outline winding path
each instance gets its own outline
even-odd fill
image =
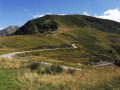
[[[22,51],[20,52],[15,52],[2,55],[0,57],[11,59],[16,59],[12,56],[14,55],[27,52],[33,52],[31,51]],[[36,50],[32,50],[35,51],[42,51],[55,50],[59,49],[61,48],[57,48],[55,49],[48,49]]]
[[[0,57],[5,58],[12,59],[16,59],[12,56],[14,55],[27,52],[33,52],[31,51],[23,51],[19,52],[15,52],[2,55]],[[67,66],[60,65],[60,67],[62,67],[64,69],[69,69],[78,70],[82,70],[80,68],[76,68]],[[60,48],[56,48],[54,49],[47,49],[35,50],[32,51],[42,51],[55,50],[62,49]],[[102,64],[93,66],[94,67],[103,66],[107,66],[112,64],[114,63],[110,63],[106,64]],[[52,63],[40,62],[38,62],[46,65],[54,65]],[[72,44],[73,49],[74,48],[79,48],[74,44]],[[29,60],[21,60],[24,61],[29,62]],[[70,48],[63,48],[66,49],[72,49]]]
[[[15,59],[13,56],[13,55],[20,54],[20,53],[31,52],[31,51],[21,51],[21,52],[13,52],[13,53],[8,53],[8,54],[1,55],[0,57],[2,57],[2,58]],[[72,69],[72,70],[82,70],[80,68],[74,68],[75,67],[63,66],[63,65],[60,65],[60,67],[62,67],[64,69],[68,70],[68,69]],[[41,49],[41,50],[33,50],[33,51],[48,51],[48,50],[57,50],[57,49],[61,49],[61,48],[55,48],[55,49]],[[54,65],[52,63],[46,63],[46,62],[38,62],[38,63],[41,63],[46,65]],[[72,46],[73,48],[78,48],[75,44],[72,44]],[[22,60],[23,61],[29,62],[29,60]],[[71,49],[71,48],[67,48],[67,49]],[[65,48],[66,49],[66,48]],[[34,62],[34,61],[33,61]]]
[[[19,52],[15,52],[2,55],[0,57],[12,59],[15,59],[11,56],[18,54],[28,52],[32,52],[30,51],[21,51]],[[53,50],[62,49],[60,48],[56,48],[54,49],[47,49],[35,50],[32,51],[44,51]],[[74,44],[72,44],[73,49],[74,48],[79,48]],[[66,49],[72,49],[70,48],[63,48]]]

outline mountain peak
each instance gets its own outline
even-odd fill
[[[83,27],[81,28],[87,27],[92,28],[105,32],[114,33],[118,33],[116,34],[120,33],[120,23],[110,20],[107,20],[93,17],[89,16],[74,14],[70,15],[46,15],[43,17],[42,17],[35,19],[29,21],[15,32],[16,35],[23,35],[38,34],[42,34],[49,33],[53,31],[58,29],[59,26],[67,27],[72,28],[79,27],[77,28]]]
[[[16,26],[11,25],[6,28],[0,31],[0,36],[7,36],[12,34],[16,32],[19,28],[20,27],[16,25]]]

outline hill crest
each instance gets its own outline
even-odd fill
[[[35,19],[29,21],[20,28],[18,29],[19,30],[14,33],[17,35],[25,35],[38,34],[42,34],[51,33],[53,31],[57,30],[59,26],[73,28],[77,27],[80,28],[80,27],[84,28],[88,27],[97,29],[104,32],[119,34],[120,32],[120,23],[118,22],[117,22],[110,20],[102,19],[89,16],[79,15],[46,15],[46,16]]]

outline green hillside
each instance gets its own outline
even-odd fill
[[[53,31],[58,29],[58,26],[76,27],[80,27],[78,28],[82,27],[84,28],[88,27],[95,28],[101,31],[113,33],[119,34],[120,32],[120,23],[111,21],[109,20],[104,20],[93,17],[86,16],[80,15],[63,15],[65,16],[57,15],[47,15],[45,16],[37,19],[31,20],[29,21],[18,30],[15,34],[19,35],[23,35],[36,34],[41,33],[41,34],[45,33],[49,33]]]
[[[120,30],[120,23],[109,20],[105,20],[87,16],[77,15],[67,15],[63,16],[57,15],[46,15],[46,16],[36,19],[28,21],[25,25],[23,25],[15,34],[17,35],[14,35],[6,37],[0,37],[0,51],[2,52],[15,51],[32,50],[46,48],[59,48],[72,47],[72,44],[74,44],[78,47],[77,49],[61,50],[52,51],[38,52],[27,54],[24,56],[39,56],[46,57],[51,59],[68,63],[72,63],[76,64],[77,63],[90,64],[98,63],[96,62],[102,61],[113,62],[115,58],[119,58],[120,52],[120,34],[119,36]]]

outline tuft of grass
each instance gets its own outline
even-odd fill
[[[57,74],[62,72],[63,70],[63,68],[58,65],[53,65],[47,68],[46,69],[46,73],[49,74]]]
[[[74,74],[76,70],[72,69],[68,69],[67,73],[70,74]]]
[[[63,72],[63,68],[58,65],[52,65],[45,67],[43,67],[45,66],[39,63],[33,63],[31,64],[27,67],[31,69],[29,70],[35,71],[39,74],[57,74]]]
[[[20,67],[20,61],[10,60],[6,58],[0,58],[0,62],[1,66],[0,64],[0,69],[19,69]]]

